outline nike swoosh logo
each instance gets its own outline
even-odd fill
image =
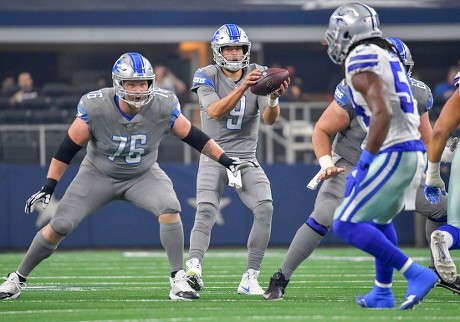
[[[250,291],[250,287],[245,288],[245,287],[242,286],[242,289],[247,293],[251,292]]]
[[[406,300],[400,305],[403,306],[404,306],[410,303],[413,303],[415,298],[416,298],[416,295],[411,295],[409,296],[408,296]]]

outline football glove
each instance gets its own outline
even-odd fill
[[[376,156],[366,150],[363,150],[357,165],[350,173],[346,178],[345,197],[348,197],[355,188],[355,195],[359,190],[359,186],[362,181],[366,176],[368,172],[371,163]]]
[[[24,209],[25,213],[29,214],[33,212],[36,204],[41,201],[43,202],[43,206],[42,204],[43,210],[49,204],[52,194],[53,196],[55,185],[56,187],[57,182],[56,180],[48,178],[45,183],[41,190],[32,195],[27,201]]]
[[[235,177],[238,175],[238,171],[239,171],[245,168],[251,167],[255,167],[255,168],[259,167],[259,164],[257,162],[250,160],[245,160],[233,159],[232,157],[232,163],[229,167],[228,169],[230,170]]]
[[[438,204],[440,201],[440,193],[446,196],[445,184],[440,176],[439,170],[436,171],[436,168],[432,170],[429,162],[429,167],[426,173],[426,179],[424,189],[424,194],[426,199],[432,204]]]
[[[458,140],[460,140],[456,137],[454,137],[451,142],[450,145],[445,147],[441,156],[441,162],[446,162],[451,163],[453,159],[453,156],[456,150],[458,144]]]

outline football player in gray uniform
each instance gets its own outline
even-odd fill
[[[313,132],[313,143],[318,155],[324,155],[332,152],[335,167],[330,169],[331,173],[321,180],[325,180],[318,192],[314,209],[307,221],[298,230],[278,271],[272,277],[268,288],[263,297],[268,300],[283,300],[285,289],[292,275],[299,265],[310,256],[324,237],[331,229],[334,211],[343,199],[346,175],[353,169],[356,164],[361,152],[360,146],[366,134],[359,124],[349,97],[348,87],[344,80],[335,88],[334,99],[317,122]],[[432,205],[426,201],[423,195],[425,176],[422,176],[416,197],[415,211],[426,217],[426,238],[429,243],[431,233],[447,221],[447,196],[442,196],[439,205]],[[431,89],[424,83],[411,77],[412,90],[417,101],[420,117],[420,125],[419,129],[422,139],[427,147],[432,130],[428,113],[433,104]],[[411,75],[414,64],[410,50],[399,38],[386,38],[396,48],[402,59],[409,76]],[[449,283],[443,280],[439,285],[460,294],[460,283]],[[443,162],[451,162],[453,151],[456,147],[455,142],[453,147],[444,149]],[[335,134],[335,138],[331,148],[328,143]],[[346,172],[342,175],[334,176],[335,173],[340,173],[344,168]],[[434,268],[434,262],[432,257],[430,266]]]
[[[458,151],[454,156],[452,163],[449,184],[448,217],[448,224],[442,226],[437,230],[432,233],[430,245],[433,254],[435,266],[442,279],[450,283],[459,283],[460,278],[457,273],[457,269],[455,264],[451,257],[449,250],[460,249],[460,157]],[[442,161],[442,148],[445,144],[451,133],[457,129],[460,123],[460,71],[456,76],[454,82],[457,88],[444,105],[437,121],[435,122],[428,148],[428,166],[426,179],[425,194],[427,200],[434,204],[440,203],[442,199],[442,195],[446,194],[445,185],[440,175],[440,161]]]
[[[211,42],[215,64],[198,69],[194,76],[191,90],[197,94],[201,108],[201,118],[203,131],[216,141],[232,157],[237,157],[257,163],[256,152],[261,114],[263,122],[270,125],[276,122],[280,112],[278,99],[288,87],[289,79],[279,89],[266,97],[254,95],[249,88],[257,82],[266,67],[250,63],[251,44],[244,30],[234,24],[225,24],[216,31]],[[264,293],[258,282],[261,263],[269,241],[273,211],[272,196],[269,180],[261,167],[248,167],[241,171],[234,182],[223,167],[218,167],[205,156],[201,156],[197,180],[197,208],[195,220],[190,239],[189,259],[186,263],[186,272],[192,286],[196,290],[202,289],[204,285],[202,277],[201,263],[210,242],[211,232],[219,209],[219,205],[224,188],[228,184],[234,186],[242,202],[252,211],[254,218],[253,225],[247,242],[248,254],[246,270],[236,292],[249,295]]]
[[[26,201],[25,213],[32,213],[37,203],[42,202],[44,207],[48,204],[56,186],[74,156],[83,146],[87,145],[87,152],[78,172],[60,202],[53,220],[37,233],[17,270],[11,273],[0,287],[0,299],[18,299],[26,280],[37,265],[53,254],[60,242],[76,228],[82,220],[86,219],[103,206],[113,200],[123,200],[151,212],[159,218],[161,242],[167,253],[171,271],[169,298],[173,300],[184,299],[198,299],[199,295],[188,285],[183,267],[183,248],[184,241],[183,228],[180,216],[181,207],[170,179],[157,163],[158,148],[163,137],[170,132],[211,159],[217,161],[236,173],[240,169],[253,164],[232,159],[208,136],[194,126],[181,114],[180,104],[174,93],[155,87],[155,76],[150,62],[139,53],[131,52],[122,55],[115,63],[112,70],[113,87],[91,92],[83,96],[78,104],[77,116],[51,162],[45,183],[41,189]],[[223,169],[217,162],[210,161]]]

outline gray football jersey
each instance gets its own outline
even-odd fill
[[[97,91],[91,92],[83,96],[79,102],[77,116],[87,123],[92,136],[87,148],[87,153],[82,163],[89,162],[101,172],[116,179],[128,179],[141,174],[148,170],[155,164],[158,154],[158,148],[164,136],[168,134],[176,119],[180,114],[180,104],[177,98],[172,92],[156,88],[154,98],[146,105],[131,119],[123,115],[115,101],[116,98],[114,88],[106,88]]]
[[[197,93],[201,109],[201,114],[202,130],[218,143],[226,152],[230,156],[237,156],[246,159],[250,159],[255,158],[258,139],[258,135],[260,119],[260,112],[267,104],[267,98],[264,96],[259,96],[255,95],[248,89],[238,103],[230,113],[217,120],[210,117],[207,112],[207,109],[210,104],[226,96],[242,83],[247,74],[255,69],[266,69],[267,67],[254,64],[250,64],[247,68],[243,69],[243,77],[237,82],[233,81],[225,75],[219,66],[215,65],[211,65],[198,69],[195,74],[193,80],[192,91]]]
[[[338,84],[334,93],[334,99],[338,105],[344,108],[348,112],[350,119],[350,123],[348,127],[336,135],[332,147],[334,152],[353,164],[356,164],[360,156],[362,151],[360,147],[367,133],[364,131],[359,123],[350,99],[348,85],[347,86],[345,79]],[[433,105],[433,97],[430,89],[426,84],[421,81],[417,80],[411,78],[411,86],[415,99],[416,97],[419,115],[429,111]]]

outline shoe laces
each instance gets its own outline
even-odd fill
[[[22,290],[21,289],[26,286],[25,282],[20,282],[19,279],[19,275],[18,277],[18,281],[17,281],[9,276],[5,277],[3,277],[6,283],[12,283],[16,286],[18,290]]]
[[[288,280],[286,280],[284,275],[281,270],[280,268],[270,279],[268,290],[272,290],[276,288],[280,287],[284,290],[288,283]]]

